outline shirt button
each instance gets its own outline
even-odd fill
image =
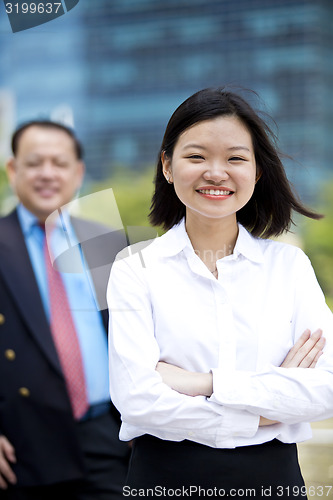
[[[16,355],[15,351],[11,349],[7,349],[4,354],[5,354],[6,359],[10,361],[11,361],[15,360],[16,356]]]
[[[193,436],[196,434],[192,431],[189,431],[188,434],[188,436],[192,437]]]
[[[276,408],[280,408],[281,404],[279,400],[277,399],[273,401],[273,407]]]
[[[24,397],[28,397],[30,396],[30,392],[28,388],[24,387],[19,388],[19,391],[18,391],[20,395]]]
[[[0,313],[0,325],[3,325],[5,322],[5,316],[4,315]]]

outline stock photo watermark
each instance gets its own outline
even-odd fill
[[[49,22],[65,14],[78,5],[79,0],[30,0],[26,1],[20,0],[3,0],[5,8],[13,33],[15,33],[33,28]]]
[[[301,496],[311,498],[316,497],[330,498],[333,493],[333,486],[328,485],[322,486],[274,486],[262,486],[258,491],[254,488],[235,488],[228,490],[216,487],[206,488],[196,485],[191,485],[186,487],[170,488],[158,485],[152,488],[132,488],[129,486],[123,486],[123,497],[160,497],[164,498],[177,497],[187,498],[185,497],[220,498],[256,498],[259,492],[260,497],[272,498],[287,497],[292,498]]]

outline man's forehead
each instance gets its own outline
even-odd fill
[[[75,146],[74,141],[71,136],[64,131],[63,130],[51,127],[44,127],[36,125],[33,125],[22,132],[22,134],[18,142],[17,153],[33,151],[40,152],[54,149],[54,151],[59,153],[65,150],[71,151],[75,154]]]

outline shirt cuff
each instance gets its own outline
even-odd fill
[[[260,416],[252,414],[245,410],[238,410],[226,407],[224,407],[224,424],[230,431],[231,439],[239,437],[246,438],[252,438],[257,433],[259,426]],[[217,441],[216,443],[217,447],[225,447],[225,432],[217,432]],[[233,448],[235,445],[233,443]]]
[[[232,447],[232,442],[234,437],[240,437],[251,438],[257,433],[259,426],[260,416],[249,412],[245,409],[228,407],[228,401],[231,406],[236,403],[237,395],[236,388],[240,382],[240,387],[244,387],[244,385],[249,379],[249,372],[234,372],[230,378],[230,372],[227,373],[222,370],[217,369],[212,370],[213,378],[213,392],[208,401],[223,405],[224,429],[220,429],[217,435],[217,441],[216,446],[221,447],[226,446],[225,437],[225,430],[229,429],[228,447]],[[229,380],[232,378],[233,383],[226,385],[225,380]]]
[[[252,391],[251,382],[250,382],[253,372],[245,371],[234,371],[232,372],[219,369],[212,369],[213,379],[213,392],[209,400],[218,404],[223,405],[237,406],[237,409],[245,409],[246,406],[241,407],[240,401],[244,400],[244,394],[249,395]]]

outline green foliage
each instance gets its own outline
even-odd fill
[[[0,164],[0,214],[3,205],[9,193],[9,186],[6,172],[4,166]]]
[[[150,226],[148,216],[154,187],[153,183],[154,177],[154,168],[148,168],[142,172],[126,169],[118,170],[108,179],[102,182],[96,183],[89,185],[89,193],[101,191],[107,189],[112,188],[120,215],[124,227],[131,226]],[[92,206],[91,212],[95,211]],[[107,223],[109,221],[103,220]]]
[[[153,180],[154,174],[153,169],[148,169],[141,173],[133,171],[126,175],[120,173],[111,180],[111,183],[122,220],[125,226],[129,225],[133,226],[144,225],[149,225],[148,216],[150,209],[151,200],[153,191]]]
[[[325,216],[319,221],[307,219],[304,223],[303,232],[304,246],[304,250],[309,257],[313,265],[319,282],[327,298],[328,303],[332,308],[333,304],[333,183],[331,182],[324,186],[320,196],[320,205],[317,210]]]

